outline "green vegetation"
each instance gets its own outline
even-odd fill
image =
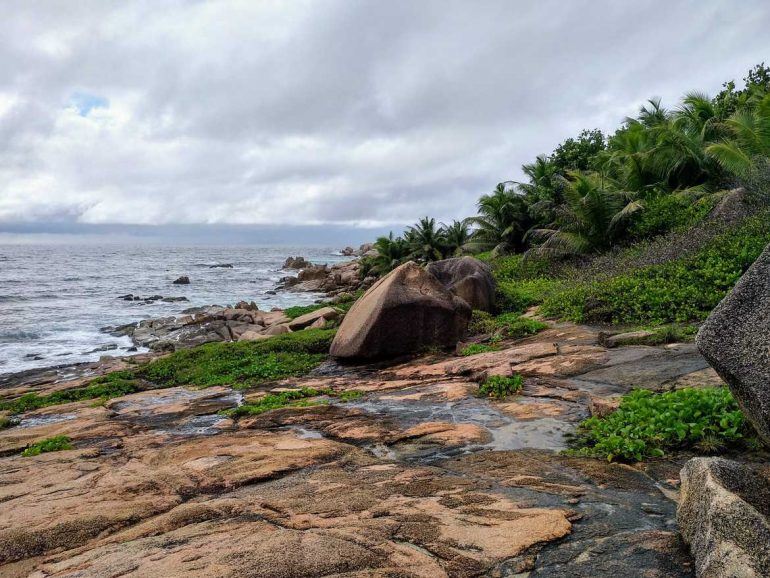
[[[329,305],[320,303],[318,304],[313,304],[305,306],[295,306],[289,307],[284,310],[284,314],[291,319],[295,319],[300,316],[316,311]]]
[[[460,352],[460,356],[470,356],[491,351],[495,351],[497,349],[495,347],[490,345],[479,343],[475,343],[467,346],[463,348]]]
[[[207,344],[191,349],[181,350],[143,366],[136,371],[137,375],[160,386],[193,385],[201,386],[228,385],[235,387],[248,387],[267,381],[302,375],[310,371],[325,359],[334,334],[334,330],[306,330],[298,332],[275,336],[268,340],[214,343]]]
[[[513,395],[520,392],[523,386],[523,377],[517,373],[509,377],[507,376],[495,375],[488,378],[479,386],[479,395],[499,399],[503,399],[509,395]]]
[[[651,457],[662,457],[667,450],[693,449],[707,453],[738,447],[755,445],[753,433],[731,394],[726,388],[706,388],[700,389],[687,388],[659,394],[644,390],[635,390],[623,397],[618,410],[602,418],[592,417],[581,423],[570,454],[604,458],[608,460],[638,461]]]
[[[251,415],[258,415],[272,410],[290,406],[293,407],[304,407],[315,405],[320,402],[310,402],[308,398],[332,394],[331,390],[318,390],[311,388],[302,388],[302,389],[266,395],[255,402],[241,405],[241,406],[228,410],[224,410],[222,413],[231,417],[239,417]]]
[[[54,405],[94,399],[108,399],[122,396],[140,391],[139,381],[131,371],[116,371],[94,379],[88,386],[59,391],[43,395],[32,393],[26,394],[16,399],[0,402],[0,410],[16,414]]]
[[[70,438],[63,435],[58,435],[32,444],[24,450],[21,454],[24,457],[30,457],[39,455],[43,453],[53,452],[73,449]]]
[[[470,335],[492,334],[497,340],[504,339],[516,339],[532,335],[547,327],[545,323],[537,320],[521,316],[516,313],[506,313],[496,316],[480,311],[474,311],[470,322],[468,331]]]
[[[704,319],[758,256],[770,240],[770,229],[767,212],[746,221],[741,227],[723,234],[695,254],[606,279],[595,281],[570,283],[544,294],[541,311],[544,315],[561,317],[578,322],[628,324],[660,324]]]
[[[348,390],[344,391],[337,395],[338,400],[344,403],[357,400],[361,398],[364,394],[364,392],[357,390]]]
[[[10,418],[6,416],[0,416],[0,429],[4,429],[12,426],[14,421]]]

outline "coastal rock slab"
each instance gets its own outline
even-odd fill
[[[699,331],[696,341],[699,350],[716,371],[727,383],[741,408],[766,444],[770,444],[770,248],[769,245],[756,261],[741,278],[732,290],[713,311]]]
[[[450,292],[434,277],[414,262],[409,262],[400,266],[377,282],[365,295],[354,304],[343,321],[332,344],[330,353],[333,357],[352,359],[365,359],[386,358],[416,352],[424,348],[433,346],[453,347],[465,332],[470,318],[471,310],[467,303]]]
[[[324,307],[300,316],[292,320],[288,324],[288,326],[291,331],[295,331],[309,327],[320,320],[326,321],[336,319],[339,315],[339,311],[333,307]]]
[[[435,276],[442,284],[454,294],[466,301],[471,308],[488,312],[494,310],[496,284],[490,268],[487,264],[473,257],[466,256],[447,259],[430,263],[426,268],[428,272]]]
[[[677,518],[682,534],[691,547],[698,576],[756,578],[770,576],[770,477],[767,468],[763,472],[754,467],[720,458],[696,458],[687,462],[681,473],[681,495]]]

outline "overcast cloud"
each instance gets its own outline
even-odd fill
[[[334,225],[377,228],[411,222],[428,213],[443,221],[472,214],[476,199],[500,181],[520,178],[520,166],[585,128],[612,129],[647,98],[657,95],[671,106],[688,89],[716,92],[724,80],[742,78],[752,65],[770,59],[770,5],[767,0],[683,1],[363,1],[358,0],[170,2],[47,1],[4,2],[0,37],[0,224],[65,222],[89,224],[187,224]]]

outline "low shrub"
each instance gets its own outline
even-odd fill
[[[24,450],[21,454],[24,457],[30,457],[39,455],[45,453],[73,449],[70,438],[63,435],[58,435],[32,444]]]
[[[765,213],[748,220],[739,228],[719,236],[705,248],[685,258],[647,267],[625,274],[598,281],[569,283],[547,294],[541,307],[541,314],[563,318],[576,322],[650,325],[703,320],[734,285],[770,241],[770,223]]]
[[[536,334],[549,326],[547,324],[532,318],[523,317],[513,313],[508,313],[499,316],[494,320],[501,336],[510,339],[517,339]]]
[[[177,351],[166,357],[153,361],[137,370],[137,375],[160,386],[193,385],[201,386],[230,385],[237,387],[248,387],[263,382],[306,374],[326,358],[335,330],[312,329],[277,336],[264,340],[205,344],[195,348]]]
[[[498,282],[496,299],[499,310],[506,312],[512,312],[521,313],[533,306],[541,304],[547,296],[556,290],[560,285],[560,281],[556,279],[540,278],[522,280],[504,281]]]
[[[629,228],[629,235],[636,239],[644,239],[672,231],[685,229],[696,224],[704,219],[715,205],[716,200],[714,196],[704,197],[696,201],[679,195],[667,193],[646,199],[644,210],[638,212]]]
[[[467,346],[463,348],[460,352],[460,356],[469,356],[492,351],[496,349],[495,347],[490,345],[478,343],[474,343]]]
[[[471,319],[468,326],[468,335],[477,335],[491,333],[496,329],[496,326],[494,318],[490,313],[479,310],[473,310],[472,313]]]
[[[755,444],[754,434],[728,388],[689,388],[658,394],[645,390],[635,390],[623,397],[617,410],[605,417],[592,417],[582,422],[572,442],[571,454],[624,461],[639,461],[646,458],[664,456],[667,450],[690,449],[711,452],[731,447]]]
[[[318,303],[304,306],[295,306],[289,307],[284,310],[284,314],[288,316],[291,320],[301,316],[312,312],[328,306],[328,304]]]
[[[517,373],[511,376],[494,375],[488,378],[479,386],[479,394],[482,396],[500,399],[520,392],[523,386],[523,377]]]

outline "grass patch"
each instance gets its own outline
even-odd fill
[[[328,304],[319,303],[321,304],[314,304],[303,306],[295,306],[289,307],[284,310],[284,314],[291,319],[295,319],[301,316],[315,311],[328,306]]]
[[[39,455],[43,453],[53,452],[73,449],[70,438],[63,435],[58,435],[32,444],[24,450],[21,454],[24,457],[30,457]]]
[[[493,334],[497,340],[504,339],[515,339],[535,334],[543,329],[547,328],[547,324],[531,318],[523,317],[516,313],[505,313],[495,317],[488,313],[481,311],[473,311],[471,321],[469,325],[468,334],[470,335]]]
[[[597,281],[566,283],[546,295],[540,310],[544,315],[563,318],[580,323],[607,323],[633,325],[657,325],[703,320],[734,285],[740,277],[756,259],[770,240],[770,229],[767,212],[744,222],[742,226],[717,237],[703,249],[685,258],[642,268],[632,272]]]
[[[196,348],[178,351],[166,357],[153,361],[137,370],[137,375],[160,386],[195,385],[204,387],[218,385],[231,385],[235,387],[249,387],[260,383],[306,374],[326,358],[335,330],[312,329],[276,336],[266,340],[218,343],[205,344]]]
[[[344,403],[357,400],[364,396],[364,392],[357,390],[347,390],[340,393],[337,397],[339,401]]]
[[[711,453],[734,447],[754,447],[757,442],[748,423],[729,390],[723,387],[697,389],[689,388],[658,394],[645,390],[635,390],[623,397],[618,410],[603,418],[591,417],[581,423],[572,445],[571,454],[623,461],[640,461],[646,458],[664,456],[666,451],[692,449],[706,453]]]
[[[0,416],[0,429],[4,429],[12,426],[14,423],[12,419],[6,416]]]
[[[478,343],[474,343],[467,346],[463,348],[460,352],[460,356],[470,356],[491,351],[495,351],[497,347],[490,345]]]
[[[523,386],[523,377],[519,374],[515,374],[511,376],[494,375],[488,378],[479,386],[479,395],[498,399],[503,399],[508,396],[516,394],[520,392]]]
[[[311,388],[303,388],[298,390],[266,395],[253,403],[245,404],[229,410],[223,410],[223,414],[234,418],[252,415],[258,415],[273,410],[289,406],[294,407],[306,407],[320,402],[311,402],[307,399],[313,397],[325,394],[331,394],[331,390],[318,390]]]
[[[32,393],[26,394],[13,400],[0,402],[0,410],[7,411],[13,414],[21,413],[50,406],[93,399],[108,399],[122,396],[139,391],[139,382],[132,371],[116,371],[94,379],[87,386],[54,392],[50,394],[42,395]]]

